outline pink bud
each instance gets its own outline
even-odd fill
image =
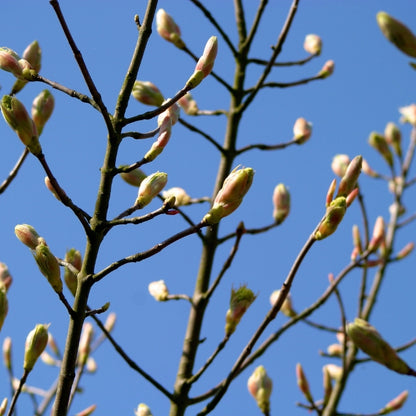
[[[358,178],[361,172],[362,160],[362,156],[355,156],[348,166],[346,171],[340,182],[338,190],[337,196],[343,196],[347,197],[354,189],[357,185]]]
[[[302,118],[298,118],[295,123],[293,129],[294,136],[293,140],[298,144],[302,144],[306,142],[310,137],[312,132],[312,123],[306,121],[306,119]]]
[[[0,47],[0,69],[10,72],[16,77],[20,77],[22,73],[22,69],[18,62],[20,58],[19,57],[16,52],[6,47]]]
[[[365,159],[363,159],[362,162],[362,171],[366,174],[371,177],[378,177],[379,175],[373,170]]]
[[[396,257],[398,258],[396,259],[402,259],[409,255],[413,250],[415,246],[416,245],[412,242],[410,242],[404,246],[399,252]]]
[[[170,120],[172,126],[176,123],[178,119],[180,114],[180,110],[179,106],[175,103],[174,103],[166,110],[158,116],[157,123],[160,128],[165,122],[166,124],[168,118],[169,121]],[[162,104],[164,104],[164,103],[169,100],[165,100]]]
[[[156,15],[156,19],[157,31],[162,38],[172,43],[177,47],[181,49],[185,48],[185,44],[181,38],[181,33],[180,29],[171,16],[162,9],[159,9]]]
[[[342,356],[343,350],[343,346],[340,344],[336,343],[328,346],[327,351],[328,355],[336,357],[338,357]]]
[[[304,44],[304,48],[306,52],[312,55],[320,55],[322,47],[322,41],[320,37],[318,35],[314,34],[309,34],[305,37]]]
[[[104,325],[107,331],[110,332],[112,331],[115,325],[116,321],[116,314],[113,312],[109,314],[105,322],[105,325]]]
[[[326,78],[333,74],[335,66],[335,64],[333,60],[327,60],[324,65],[318,74],[321,78]]]
[[[31,44],[29,44],[23,53],[22,57],[27,61],[29,62],[33,69],[37,72],[39,72],[41,68],[41,57],[42,53],[38,41],[34,40]]]
[[[249,378],[247,383],[248,389],[250,393],[255,399],[260,410],[265,414],[269,414],[270,408],[270,398],[272,390],[272,380],[268,376],[264,367],[262,366],[258,366]]]
[[[273,215],[274,219],[277,224],[281,224],[289,214],[290,210],[290,194],[288,188],[284,184],[280,183],[275,188],[273,194],[273,202],[274,208]]]
[[[94,404],[93,404],[75,415],[78,416],[89,416],[95,411],[97,406]]]
[[[191,198],[186,192],[183,188],[178,187],[174,187],[163,192],[162,195],[165,200],[173,196],[175,197],[175,201],[174,206],[178,206],[177,207],[186,205],[190,204],[191,200]]]
[[[385,235],[385,225],[383,217],[379,216],[376,220],[373,231],[372,237],[369,244],[368,249],[369,251],[373,252],[379,248],[380,246],[384,241]]]
[[[47,176],[44,178],[44,182],[46,187],[53,195],[58,201],[61,201],[61,199],[53,186],[51,182],[49,177]]]
[[[27,224],[21,224],[15,226],[15,234],[16,236],[20,241],[31,249],[34,250],[39,243],[40,236],[39,235],[33,227]]]
[[[399,111],[402,115],[401,122],[405,123],[409,123],[414,126],[416,126],[416,104],[411,104],[411,105],[404,107],[399,108]]]
[[[227,336],[231,335],[235,330],[242,317],[250,306],[254,301],[256,297],[252,291],[244,285],[235,290],[233,288],[231,292],[230,302],[230,306],[226,314],[226,319],[225,332]]]
[[[312,398],[310,390],[308,381],[302,367],[300,363],[297,363],[296,367],[296,371],[297,383],[300,390],[304,395],[309,402],[313,402],[313,398]]]
[[[166,117],[163,122],[159,129],[159,134],[157,140],[152,145],[149,151],[145,154],[144,159],[148,162],[153,161],[157,156],[161,154],[163,150],[166,146],[169,141],[171,134],[172,118]]]
[[[149,292],[151,296],[155,298],[156,301],[166,301],[169,295],[169,292],[164,280],[158,280],[160,281],[155,281],[150,283],[148,287]]]
[[[186,114],[191,115],[195,115],[197,114],[199,110],[196,102],[193,98],[191,94],[189,92],[186,94],[178,100],[178,103],[185,112]]]
[[[406,401],[408,397],[408,390],[404,391],[396,397],[386,404],[386,406],[377,413],[380,415],[384,415],[400,409],[404,404]]]
[[[26,372],[28,372],[32,370],[37,360],[40,356],[46,347],[48,340],[48,329],[49,325],[43,324],[38,324],[28,335],[26,339],[25,346],[24,362],[23,367]]]
[[[10,370],[12,366],[12,340],[10,337],[6,337],[3,342],[3,348],[2,346],[3,356],[3,361],[6,368],[6,369]]]

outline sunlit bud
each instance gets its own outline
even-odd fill
[[[43,363],[47,364],[45,365],[56,366],[57,364],[57,360],[51,356],[48,352],[44,351],[40,356],[41,359]]]
[[[111,314],[110,312],[106,320],[105,325],[104,325],[107,331],[110,332],[112,331],[115,325],[116,321],[116,313],[112,312]]]
[[[281,224],[289,214],[290,210],[290,194],[288,188],[284,184],[280,183],[275,188],[273,194],[273,204],[274,208],[273,213],[273,218],[277,224]]]
[[[88,416],[92,414],[96,409],[97,406],[94,404],[93,404],[75,415],[76,416]]]
[[[53,186],[48,176],[47,175],[44,179],[44,182],[46,187],[53,195],[58,201],[61,201],[61,199]]]
[[[298,144],[302,144],[306,142],[311,136],[312,130],[312,123],[311,123],[305,120],[307,119],[302,118],[298,118],[295,122],[293,129],[294,136],[293,140]]]
[[[379,177],[379,174],[373,170],[365,159],[363,159],[362,164],[362,171],[366,174],[371,177]]]
[[[8,312],[8,304],[7,293],[6,288],[4,284],[0,284],[0,331],[3,325],[3,324]]]
[[[152,145],[150,150],[145,154],[144,159],[148,162],[153,161],[158,155],[162,153],[163,150],[167,144],[170,138],[171,134],[171,129],[172,123],[171,118],[165,118],[159,130],[159,134],[157,140]]]
[[[16,236],[20,241],[31,249],[34,250],[39,243],[39,239],[40,237],[36,231],[33,227],[27,224],[21,224],[15,226],[15,234]]]
[[[386,406],[377,413],[380,415],[385,415],[397,410],[399,410],[403,406],[406,401],[408,397],[408,390],[404,391],[385,405]]]
[[[377,13],[377,22],[382,32],[387,39],[391,42],[400,50],[407,55],[412,57],[416,57],[416,38],[412,32],[402,23],[385,12],[381,11],[382,12]]]
[[[135,99],[144,104],[154,106],[159,106],[164,102],[164,98],[162,94],[158,88],[151,82],[147,81],[135,81],[132,92],[132,95]]]
[[[173,187],[163,192],[162,195],[164,199],[168,199],[169,197],[174,196],[175,198],[175,206],[181,206],[190,204],[191,198],[186,192],[183,188],[177,187]]]
[[[324,406],[328,401],[332,392],[332,384],[331,379],[327,366],[324,366],[322,370],[323,370],[323,387],[324,393],[323,402]]]
[[[89,322],[85,322],[83,326],[83,328],[80,340],[79,346],[78,361],[78,365],[84,366],[90,353],[92,339],[93,337],[93,327],[91,323]]]
[[[167,174],[162,172],[155,172],[144,179],[140,185],[138,192],[138,196],[135,202],[135,206],[136,206],[140,209],[147,205],[151,202],[153,198],[159,194],[165,186],[167,182]]]
[[[358,248],[360,254],[362,252],[362,248],[361,237],[360,233],[359,228],[357,225],[353,225],[352,231],[353,245]]]
[[[394,215],[401,216],[406,212],[406,209],[402,204],[394,203],[389,206],[389,211],[390,215]]]
[[[31,331],[29,333],[26,339],[25,346],[24,362],[23,365],[24,370],[28,372],[32,370],[37,360],[40,356],[46,347],[48,340],[48,330],[49,324],[37,324],[35,328]]]
[[[185,44],[181,38],[181,33],[180,29],[171,16],[162,9],[159,9],[156,15],[156,19],[157,31],[162,38],[172,43],[177,47],[181,49],[185,48]]]
[[[292,301],[290,293],[288,293],[282,305],[280,310],[285,316],[289,317],[293,317],[297,315],[296,311],[293,308]],[[280,290],[277,290],[273,291],[270,297],[270,302],[271,306],[274,306],[280,294]]]
[[[86,365],[86,368],[89,373],[95,373],[97,370],[97,364],[94,358],[92,357],[88,357]]]
[[[386,125],[384,134],[386,139],[387,143],[392,146],[396,154],[400,157],[402,156],[401,139],[401,132],[397,125],[392,122],[390,122]]]
[[[325,216],[319,225],[318,229],[315,233],[315,237],[317,240],[321,240],[327,237],[335,232],[343,217],[346,211],[347,206],[346,202],[346,198],[341,196],[332,201],[330,205],[327,207]]]
[[[312,55],[320,55],[322,47],[322,41],[320,37],[318,35],[314,34],[309,34],[305,37],[304,44],[304,48],[306,52]]]
[[[400,121],[404,123],[409,123],[414,126],[416,126],[416,104],[412,104],[410,105],[405,107],[399,108],[399,112],[403,115],[402,116]]]
[[[348,194],[346,200],[347,208],[350,207],[350,206],[358,195],[359,193],[359,189],[357,188],[355,188]]]
[[[401,374],[410,374],[413,370],[398,356],[396,352],[381,336],[374,327],[364,320],[359,318],[355,318],[354,322],[347,325],[346,330],[349,337],[352,340],[356,347],[360,349],[376,361],[390,369]]]
[[[345,173],[340,182],[338,191],[337,196],[343,196],[347,197],[356,187],[358,178],[361,172],[362,162],[362,156],[355,156],[349,164]]]
[[[379,216],[376,220],[373,231],[372,237],[369,244],[368,249],[372,252],[373,252],[378,249],[381,244],[384,240],[385,234],[385,223],[383,217]]]
[[[27,60],[22,58],[23,59],[19,59],[18,63],[22,69],[22,73],[19,79],[21,79],[27,81],[33,81],[34,78],[37,74],[37,72]]]
[[[269,414],[270,408],[270,398],[272,390],[272,380],[268,376],[264,367],[262,366],[258,366],[249,378],[247,383],[248,389],[250,393],[255,399],[260,410],[265,414]]]
[[[8,288],[9,289],[12,283],[12,277],[6,264],[1,262],[0,263],[0,286],[3,284],[7,292]]]
[[[392,179],[393,180],[389,180],[388,184],[388,188],[391,193],[396,194],[396,193],[399,194],[403,188],[404,182],[403,177],[399,176],[397,176]]]
[[[67,267],[64,268],[64,280],[67,286],[71,293],[75,296],[78,281],[77,279],[77,275],[75,272],[75,270],[80,271],[82,264],[82,257],[80,252],[74,248],[72,248],[66,251],[65,257],[65,261],[73,266],[74,270],[71,268]]]
[[[48,345],[49,347],[52,351],[57,357],[60,357],[60,352],[55,340],[52,334],[50,333],[48,333]]]
[[[139,187],[141,183],[147,176],[141,169],[137,168],[133,170],[128,172],[124,172],[120,173],[121,178],[126,182],[131,185],[137,187]],[[121,168],[126,167],[128,166],[123,165],[119,167]]]
[[[8,403],[8,399],[6,398],[5,397],[1,403],[0,408],[0,416],[2,416],[6,414],[7,407]]]
[[[4,365],[8,371],[9,370],[10,370],[12,366],[12,341],[11,337],[6,337],[3,342],[2,350],[3,354],[3,359]]]
[[[57,293],[61,293],[63,288],[62,281],[60,277],[60,267],[58,262],[55,256],[51,252],[48,246],[44,244],[38,244],[33,252],[34,257],[41,273],[45,276],[50,284]]]
[[[326,206],[328,207],[331,203],[333,201],[336,188],[336,179],[332,179],[334,180],[332,181],[327,192],[326,199]]]
[[[218,49],[218,44],[216,36],[212,36],[207,42],[202,56],[201,56],[196,65],[194,72],[191,76],[186,83],[186,87],[190,89],[194,88],[201,83],[202,80],[210,74],[213,68]]]
[[[343,351],[343,347],[341,344],[335,343],[333,344],[332,344],[327,347],[327,351],[328,355],[333,356],[339,357],[342,356]]]
[[[17,53],[10,49],[6,47],[0,47],[0,69],[10,72],[16,77],[20,77],[22,73],[22,69],[18,62],[20,58]]]
[[[326,78],[333,74],[335,66],[335,64],[333,60],[327,60],[318,74],[321,78]]]
[[[414,249],[415,244],[413,242],[409,242],[400,250],[396,257],[398,258],[396,259],[402,259],[408,256]]]
[[[35,125],[26,110],[24,106],[17,98],[8,95],[4,95],[0,104],[2,113],[4,118],[9,125],[16,133],[22,142],[28,149],[32,153],[35,155],[39,155],[42,151],[38,138],[38,134]]]
[[[148,289],[151,296],[152,296],[158,301],[166,301],[169,295],[169,291],[163,279],[158,281],[151,282],[148,286]]]
[[[344,154],[337,154],[339,155],[335,155],[332,161],[331,166],[332,169],[335,174],[336,175],[342,178],[345,174],[348,166],[350,163],[350,159],[348,155]]]
[[[324,366],[325,370],[323,371],[327,371],[329,376],[331,380],[335,380],[337,381],[341,379],[342,375],[342,367],[339,366],[334,364],[328,364]]]
[[[313,398],[312,398],[310,390],[308,381],[302,367],[300,363],[297,363],[296,367],[296,371],[297,383],[300,390],[304,395],[306,399],[310,402],[313,402]]]
[[[166,121],[166,119],[170,119],[172,127],[177,121],[180,115],[180,107],[175,103],[169,107],[162,113],[159,115],[157,121],[158,127],[161,127]],[[163,104],[170,99],[166,99],[162,104]]]
[[[191,94],[189,92],[186,94],[178,100],[178,103],[185,112],[186,114],[191,115],[195,115],[197,114],[199,110],[196,102],[193,98]]]
[[[384,136],[376,132],[371,132],[370,136],[369,137],[368,142],[373,148],[379,152],[381,156],[385,159],[389,166],[393,166],[393,156],[386,140]]]
[[[254,301],[256,297],[252,291],[244,285],[235,290],[232,288],[230,300],[230,306],[226,314],[226,319],[225,332],[227,336],[231,335],[235,330],[242,317],[250,306]]]
[[[146,404],[142,403],[140,403],[135,411],[135,415],[138,416],[153,416],[150,409]]]
[[[252,168],[242,168],[236,167],[228,176],[225,180],[222,187],[216,196],[212,207],[202,220],[202,222],[210,224],[216,224],[224,217],[229,215],[236,210],[241,203],[245,195],[248,191],[253,181],[254,171]]]
[[[31,115],[32,113],[32,119],[36,127],[39,137],[43,130],[44,126],[50,117],[53,111],[55,102],[53,96],[49,90],[45,89],[35,98],[32,104]]]

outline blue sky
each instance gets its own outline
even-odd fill
[[[335,72],[330,78],[299,87],[265,90],[248,112],[239,134],[239,146],[262,142],[270,144],[291,140],[294,120],[302,116],[313,123],[313,135],[307,143],[281,151],[244,153],[236,162],[256,170],[252,188],[240,208],[221,224],[221,233],[232,232],[242,219],[248,229],[272,222],[271,194],[276,183],[283,182],[291,189],[292,212],[284,224],[262,236],[245,236],[235,262],[210,304],[201,335],[207,338],[199,351],[196,368],[202,365],[221,339],[231,286],[246,284],[259,295],[226,348],[192,393],[198,395],[220,382],[267,311],[269,294],[281,285],[295,257],[325,211],[325,194],[334,176],[329,164],[336,153],[362,154],[375,169],[388,173],[380,156],[366,144],[370,131],[383,131],[388,121],[399,122],[398,108],[415,102],[415,71],[408,65],[409,59],[384,39],[376,23],[375,14],[383,9],[416,30],[413,19],[416,9],[414,1],[303,0],[278,61],[292,61],[307,57],[302,46],[306,34],[318,33],[324,42],[321,56],[303,67],[277,68],[270,76],[270,81],[289,82],[315,75],[329,58],[335,61]],[[60,206],[43,185],[44,173],[35,159],[30,157],[7,192],[0,196],[1,261],[7,264],[14,279],[9,295],[10,311],[0,335],[0,343],[7,336],[13,337],[15,374],[20,377],[24,339],[37,322],[51,322],[51,330],[63,350],[67,324],[66,312],[38,270],[28,250],[13,236],[15,224],[30,223],[44,237],[55,254],[62,257],[67,249],[74,246],[82,251],[85,244],[82,229],[66,207]],[[156,303],[146,290],[151,281],[164,279],[172,293],[192,293],[201,247],[198,239],[191,236],[145,262],[118,270],[94,287],[90,307],[99,307],[109,300],[118,317],[114,335],[129,354],[168,389],[172,389],[189,308],[185,302]],[[62,2],[62,9],[92,76],[111,113],[137,38],[133,15],[143,16],[145,1],[102,2],[77,0]],[[106,138],[104,125],[95,109],[55,91],[56,109],[41,138],[47,160],[68,195],[88,212],[93,210]],[[88,92],[49,2],[2,0],[1,44],[21,53],[29,43],[37,38],[43,51],[42,75],[83,93]],[[272,414],[305,414],[294,403],[303,399],[296,385],[295,364],[301,361],[317,399],[322,396],[322,366],[334,361],[318,356],[335,338],[301,324],[291,330],[257,362],[265,366],[273,380]],[[169,401],[124,364],[107,342],[94,353],[98,366],[97,374],[85,376],[70,415],[96,402],[98,415],[131,415],[138,402],[148,403],[155,416],[168,414]],[[144,170],[148,173],[159,170],[169,173],[168,187],[181,186],[194,198],[211,195],[219,158],[212,145],[177,124],[165,152]],[[297,311],[309,306],[328,286],[327,273],[336,274],[350,262],[352,224],[361,224],[358,206],[352,206],[336,234],[314,246],[301,267],[291,293]],[[390,267],[372,318],[375,325],[393,345],[401,345],[414,337],[414,255]],[[346,413],[373,413],[402,391],[411,388],[413,380],[392,373],[377,364],[369,363],[357,368],[350,380],[339,410]],[[168,98],[182,87],[195,67],[190,58],[160,38],[154,29],[138,78],[154,82]],[[165,216],[139,227],[126,227],[112,231],[104,243],[97,270],[122,257],[142,251],[187,226],[179,217]],[[198,56],[209,37],[218,33],[189,1],[162,1],[158,2],[178,23],[187,46]],[[271,1],[255,42],[256,57],[268,57],[291,3]],[[245,385],[254,365],[237,379],[224,400],[212,414],[260,415]],[[387,219],[392,196],[384,183],[364,177],[360,180],[372,225],[379,214]],[[24,148],[5,122],[0,122],[0,182],[5,178]],[[212,78],[208,78],[192,93],[201,109],[227,108],[229,98]],[[134,203],[137,190],[116,179],[109,213],[114,216]],[[351,273],[341,286],[349,321],[355,317],[360,274]],[[207,4],[235,42],[232,2],[213,0]],[[128,164],[140,159],[150,145],[127,139],[121,148],[118,163]],[[222,142],[225,119],[183,116]],[[215,71],[231,83],[234,65],[221,37]],[[337,327],[341,319],[334,299],[312,316],[315,321]],[[56,376],[56,371],[39,363],[28,383],[46,389]],[[28,108],[44,86],[31,83],[18,95]],[[415,238],[414,222],[397,234],[396,250]],[[226,243],[215,259],[214,276],[218,273],[232,246]],[[3,71],[0,75],[1,93],[6,94],[15,80]],[[206,213],[206,205],[187,208],[187,212],[196,222]],[[416,410],[416,398],[411,391],[406,408],[397,414],[413,414]],[[132,98],[128,111],[129,117],[148,110]],[[19,404],[19,414],[31,414],[31,401],[24,396]],[[410,213],[415,211],[415,201],[412,187],[404,201]],[[6,370],[0,369],[0,392],[8,393]],[[138,132],[154,129],[155,120],[133,126]],[[280,327],[288,319],[279,315],[265,335]],[[410,365],[416,361],[415,349],[402,353]],[[247,2],[247,21],[251,19],[257,2]],[[259,67],[250,69],[248,82],[257,80]],[[402,125],[404,143],[408,143],[410,127]],[[201,409],[199,404],[188,413],[194,415]],[[155,201],[147,210],[159,207]]]

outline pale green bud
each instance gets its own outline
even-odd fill
[[[392,146],[396,154],[400,157],[402,156],[401,139],[401,132],[397,125],[392,122],[390,122],[386,125],[384,134],[386,139],[387,143]]]
[[[25,347],[24,362],[23,366],[24,370],[28,372],[32,370],[37,360],[40,356],[46,347],[48,340],[48,330],[49,324],[39,324],[31,331],[30,331],[26,339]]]
[[[368,141],[370,145],[371,146],[380,153],[383,158],[385,159],[389,166],[393,166],[393,156],[386,140],[384,136],[376,132],[371,132]]]
[[[137,168],[133,170],[128,172],[124,172],[120,173],[121,178],[126,182],[131,185],[137,187],[139,187],[141,183],[147,176],[141,169]],[[119,168],[128,167],[125,165],[123,165]]]
[[[27,224],[21,224],[15,226],[15,234],[16,236],[20,241],[31,249],[34,250],[39,243],[40,241],[40,237],[39,235],[33,227]]]
[[[140,403],[135,411],[135,415],[138,416],[153,416],[150,409],[146,404],[142,403]]]
[[[65,261],[73,266],[78,272],[81,270],[82,262],[82,257],[80,252],[74,248],[70,248],[72,249],[67,250],[65,257]],[[77,278],[77,274],[73,273],[75,272],[66,266],[64,269],[64,280],[67,286],[71,293],[75,296],[78,281]]]
[[[321,240],[327,237],[335,232],[338,226],[342,220],[345,214],[347,207],[346,198],[341,196],[334,199],[326,209],[326,213],[324,218],[320,224],[317,231],[315,233],[315,237],[317,240]]]
[[[178,100],[178,103],[187,115],[197,115],[198,111],[199,111],[198,106],[196,102],[193,98],[191,94],[189,92],[186,94]]]
[[[175,203],[174,205],[178,207],[181,206],[187,205],[191,202],[191,198],[186,192],[183,188],[178,187],[174,187],[162,192],[162,195],[165,200],[169,199],[171,196],[175,197]]]
[[[50,284],[57,293],[61,293],[63,288],[62,281],[60,277],[60,267],[58,262],[55,256],[51,252],[48,246],[44,244],[38,244],[33,252],[34,257],[41,273],[45,276]]]
[[[293,309],[292,300],[290,293],[288,293],[286,297],[281,306],[280,310],[285,316],[289,317],[293,317],[297,315],[296,311]],[[280,295],[280,290],[276,290],[271,293],[269,300],[272,307],[273,306],[274,306]]]
[[[408,390],[404,391],[396,397],[386,404],[386,406],[377,413],[380,415],[385,415],[397,410],[399,410],[405,403],[408,397]]]
[[[333,60],[327,60],[318,74],[321,78],[326,78],[333,74],[335,68],[335,64]]]
[[[157,87],[152,83],[148,81],[135,81],[132,92],[132,96],[141,103],[152,106],[159,106],[163,103],[164,99],[163,95]]]
[[[304,48],[306,52],[312,55],[320,55],[322,48],[322,41],[320,37],[318,35],[314,34],[309,34],[305,37],[304,44]]]
[[[151,202],[153,198],[159,194],[165,186],[167,182],[167,174],[162,172],[155,172],[144,179],[140,185],[138,192],[138,196],[136,200],[135,205],[140,209],[147,205]]]
[[[273,216],[274,219],[277,224],[281,224],[289,214],[290,210],[290,194],[288,188],[284,184],[280,183],[275,188],[273,194],[273,203],[274,207]]]
[[[225,332],[227,336],[231,335],[235,330],[242,317],[250,306],[254,301],[256,297],[252,291],[244,285],[236,290],[232,289],[231,293],[230,302],[230,306],[226,314],[226,319]]]
[[[269,378],[265,369],[263,366],[258,366],[248,380],[247,386],[250,393],[255,399],[257,404],[261,411],[265,414],[269,414],[270,408],[270,398],[272,390],[272,380]]]
[[[168,13],[166,13],[164,9],[159,9],[156,15],[156,19],[157,31],[162,38],[172,43],[177,47],[181,49],[185,48],[185,44],[181,38],[181,32],[179,27]]]
[[[39,136],[42,133],[44,126],[50,117],[53,111],[54,107],[54,98],[49,90],[45,89],[33,100],[31,112],[33,121],[36,127]]]

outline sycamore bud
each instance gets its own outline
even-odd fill
[[[7,294],[6,288],[4,284],[0,284],[0,331],[3,325],[3,324],[8,312],[8,303]]]
[[[304,48],[306,52],[312,55],[320,55],[322,48],[322,41],[320,37],[318,35],[314,34],[309,34],[305,37],[304,44]]]
[[[413,250],[415,246],[416,245],[412,242],[409,242],[400,250],[396,257],[398,258],[396,259],[402,259],[409,255]]]
[[[189,92],[186,94],[178,100],[178,103],[183,110],[184,110],[187,115],[195,115],[197,114],[199,110],[196,102],[193,98],[191,94]]]
[[[162,192],[162,195],[165,200],[173,196],[175,197],[175,203],[174,205],[178,207],[190,204],[191,198],[186,192],[183,188],[178,187],[174,187]]]
[[[396,352],[382,337],[373,326],[364,320],[359,318],[355,318],[354,322],[347,325],[346,330],[349,337],[356,346],[368,355],[375,361],[376,361],[390,369],[401,374],[412,374],[413,370],[398,356]]]
[[[240,287],[236,290],[232,289],[231,293],[230,302],[230,306],[226,314],[226,319],[225,332],[227,336],[231,335],[235,330],[242,317],[250,306],[254,301],[256,297],[252,291],[244,285]]]
[[[159,106],[164,102],[164,98],[161,92],[152,82],[146,81],[140,81],[136,80],[134,84],[132,92],[132,96],[141,103],[152,106]]]
[[[33,227],[27,224],[21,224],[15,226],[15,234],[16,236],[20,241],[31,249],[34,250],[39,243],[40,236],[39,235]]]
[[[349,164],[344,175],[341,180],[339,186],[337,196],[343,196],[347,197],[356,187],[358,178],[361,172],[362,160],[362,156],[355,156]]]
[[[78,272],[81,270],[82,262],[82,257],[80,252],[74,248],[72,248],[66,251],[65,257],[65,261],[73,266]],[[64,280],[67,286],[71,293],[75,296],[78,281],[77,276],[71,268],[65,267],[64,270]]]
[[[144,179],[141,183],[138,192],[138,196],[134,204],[140,209],[149,204],[153,198],[159,194],[167,183],[167,174],[162,172],[155,172]]]
[[[345,174],[350,163],[350,159],[348,155],[344,154],[338,154],[333,157],[333,159],[331,165],[332,171],[333,169],[334,174],[342,178]]]
[[[1,262],[0,263],[0,286],[3,284],[7,292],[8,288],[9,289],[12,283],[12,277],[6,264]]]
[[[148,289],[151,296],[155,298],[156,301],[166,301],[169,295],[169,291],[163,279],[158,281],[151,282],[148,286]]]
[[[327,208],[326,213],[324,218],[319,225],[318,229],[315,233],[315,237],[317,240],[321,240],[327,237],[335,232],[337,228],[345,214],[347,208],[346,197],[339,196],[333,200]]]
[[[60,277],[60,267],[58,262],[55,256],[51,252],[49,248],[46,244],[41,243],[36,246],[33,252],[34,257],[41,273],[45,276],[50,284],[57,293],[61,293],[63,288],[62,281]]]
[[[16,133],[22,142],[28,149],[32,153],[35,155],[39,155],[42,151],[38,138],[38,134],[34,123],[27,112],[24,106],[17,98],[7,95],[5,95],[2,99],[0,104],[2,113],[4,118],[9,125]]]
[[[393,166],[393,156],[386,140],[384,136],[376,132],[371,132],[369,137],[368,142],[373,148],[379,152],[381,156],[385,159],[389,166]]]
[[[343,347],[342,345],[338,343],[333,343],[335,344],[332,344],[327,347],[327,351],[328,355],[336,357],[341,357],[343,352]]]
[[[186,88],[192,89],[201,83],[201,81],[211,73],[214,64],[218,49],[218,44],[216,36],[212,36],[207,42],[202,55],[198,61],[195,68],[194,72],[188,80],[186,84]]]
[[[33,70],[37,73],[39,73],[41,66],[41,50],[39,45],[37,41],[33,41],[30,45],[28,45],[24,52],[22,56],[24,60],[28,62]],[[20,91],[27,83],[27,80],[21,79],[17,79],[12,89],[12,93],[13,95]]]
[[[153,416],[150,409],[146,404],[142,403],[140,403],[135,411],[135,415],[138,416]]]
[[[10,370],[12,366],[12,340],[10,337],[6,337],[3,342],[2,350],[3,354],[3,361],[5,366],[7,370]]]
[[[296,311],[293,309],[291,296],[290,293],[288,293],[280,309],[280,310],[285,316],[289,317],[293,317],[297,315]],[[274,290],[270,296],[270,302],[271,306],[274,306],[280,294],[280,290]]]
[[[58,201],[61,201],[61,199],[56,190],[52,184],[49,177],[47,175],[44,179],[44,182],[46,187],[53,195]],[[63,190],[62,192],[65,194],[65,193]]]
[[[318,74],[321,78],[326,78],[333,74],[335,66],[335,64],[333,60],[327,60]]]
[[[334,380],[337,381],[341,379],[342,375],[342,367],[339,366],[334,364],[328,364],[324,366],[324,375],[326,371],[327,372],[329,376],[330,380]]]
[[[162,153],[163,150],[166,146],[170,138],[171,134],[171,130],[172,122],[171,118],[165,118],[162,124],[159,129],[159,134],[157,140],[152,145],[150,150],[145,154],[144,159],[148,162],[153,161],[158,155]]]
[[[23,366],[24,370],[28,372],[32,370],[37,360],[42,353],[46,347],[48,340],[48,330],[49,324],[39,324],[31,331],[30,331],[26,339],[25,347],[24,362]]]
[[[384,242],[385,234],[385,225],[383,217],[379,216],[376,220],[373,231],[372,237],[369,243],[368,250],[372,251],[373,252],[378,249],[383,242]]]
[[[302,144],[306,142],[310,137],[312,132],[312,123],[306,121],[306,119],[302,118],[298,118],[295,123],[293,127],[294,138],[292,139],[298,144]]]
[[[408,397],[408,390],[404,391],[385,405],[386,406],[377,413],[380,415],[385,415],[397,410],[399,410],[403,406],[406,401]]]
[[[93,404],[75,415],[76,416],[89,416],[95,411],[97,406],[94,404]]]
[[[269,414],[270,408],[270,398],[272,390],[272,380],[268,376],[264,367],[262,366],[258,366],[249,378],[247,383],[248,389],[250,393],[255,399],[260,410],[265,414]]]
[[[252,183],[254,172],[253,168],[242,168],[236,167],[228,176],[225,180],[215,199],[212,207],[202,220],[202,222],[210,224],[210,225],[218,223],[222,218],[229,215],[236,210],[241,203],[245,195],[248,191]]]
[[[22,69],[18,61],[20,58],[17,53],[9,48],[5,47],[0,47],[0,69],[12,73],[16,78],[20,77],[22,73]]]
[[[402,116],[400,121],[404,123],[409,123],[413,126],[416,127],[416,104],[411,104],[411,105],[404,107],[399,108],[399,112],[403,115]]]
[[[300,390],[304,395],[306,399],[310,402],[313,402],[313,399],[310,390],[308,381],[302,367],[300,363],[297,363],[296,367],[296,371],[297,383]]]
[[[45,89],[35,98],[32,104],[31,115],[32,113],[32,119],[36,127],[39,136],[42,133],[44,126],[50,117],[53,111],[54,107],[54,98],[49,90]]]
[[[274,207],[273,216],[274,219],[277,224],[281,224],[289,214],[290,210],[290,194],[288,188],[284,184],[280,183],[275,188],[273,194],[273,203]]]
[[[91,323],[89,322],[85,322],[83,326],[83,328],[80,340],[79,346],[78,361],[78,365],[84,366],[86,364],[91,348],[91,344],[93,336],[93,327]]]
[[[166,124],[166,119],[169,119],[171,122],[172,127],[177,121],[179,117],[180,113],[180,107],[175,103],[174,103],[158,116],[157,123],[159,128],[160,126],[160,129],[165,122]],[[170,99],[166,99],[162,104],[163,104]]]
[[[385,12],[382,11],[377,14],[377,22],[382,32],[387,39],[391,42],[401,51],[407,55],[412,57],[416,57],[416,38],[414,34],[402,23]]]
[[[127,183],[133,186],[138,187],[139,187],[141,183],[147,176],[141,169],[137,168],[133,170],[128,172],[124,172],[120,173],[121,178]],[[123,165],[119,168],[128,167],[125,165]]]
[[[388,144],[391,145],[397,155],[400,157],[402,156],[401,139],[401,132],[397,125],[392,122],[390,122],[386,125],[384,135]]]
[[[181,32],[179,26],[175,22],[171,16],[162,9],[159,9],[156,15],[156,19],[157,31],[162,38],[172,43],[177,47],[181,49],[185,48],[185,44],[181,38]]]

